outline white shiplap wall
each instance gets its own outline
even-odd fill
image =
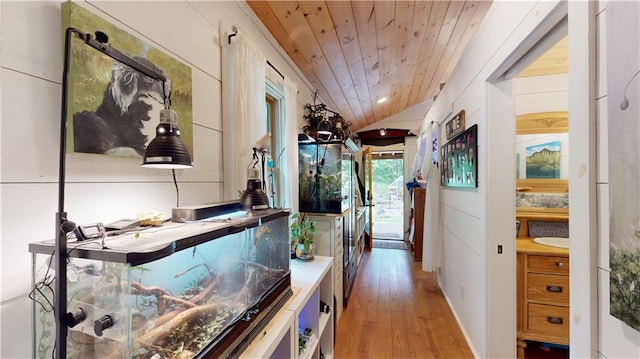
[[[514,146],[515,123],[514,88],[509,81],[493,85],[488,81],[494,74],[524,42],[529,41],[534,30],[541,28],[545,18],[561,12],[557,6],[559,2],[494,2],[475,37],[424,121],[423,126],[432,121],[444,122],[448,114],[464,109],[467,114],[466,127],[478,124],[478,189],[472,190],[441,189],[441,215],[445,252],[440,278],[441,286],[476,356],[502,358],[515,357],[515,248],[513,237],[515,233],[512,220],[515,209],[513,190],[515,183],[513,179],[513,153],[504,149]],[[497,254],[496,245],[504,245],[504,255]]]
[[[597,143],[598,170],[597,175],[598,213],[598,341],[599,358],[640,358],[640,333],[609,314],[609,215],[609,172],[608,163],[609,153],[608,149],[609,139],[608,127],[610,107],[617,111],[620,104],[620,92],[628,80],[613,79],[617,82],[613,85],[608,75],[613,71],[618,74],[621,69],[630,74],[637,70],[636,64],[626,63],[638,58],[619,48],[621,43],[626,44],[636,52],[640,41],[639,25],[637,21],[640,16],[640,4],[631,2],[623,3],[613,3],[609,1],[600,1],[597,16],[598,84],[596,101],[598,122]],[[610,57],[611,52],[610,45],[617,47],[615,54],[625,53],[624,59],[617,55]],[[629,97],[630,103],[637,102],[638,96]],[[617,93],[608,93],[611,88],[616,88]],[[631,106],[626,111],[638,111]],[[634,13],[631,17],[620,15]],[[637,82],[633,87],[638,88]]]
[[[0,77],[2,84],[1,129],[1,180],[0,189],[2,197],[0,252],[0,358],[31,358],[30,303],[26,296],[31,287],[31,257],[28,251],[28,243],[53,238],[57,196],[59,129],[62,64],[62,35],[60,1],[4,1],[0,2],[2,50]],[[284,54],[244,2],[221,1],[90,1],[78,3],[85,8],[191,67],[192,71],[194,154],[194,169],[177,171],[181,205],[210,203],[221,200],[223,188],[221,154],[223,150],[223,134],[221,114],[220,22],[238,25],[252,37],[269,60],[284,74],[298,83],[298,112],[301,118],[303,104],[311,101],[311,90]],[[150,210],[163,212],[168,216],[177,201],[170,171],[143,169],[139,165],[142,160],[81,154],[67,154],[66,210],[70,219],[78,223],[107,222],[126,217],[134,217],[138,212]]]

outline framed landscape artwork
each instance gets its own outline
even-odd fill
[[[561,160],[560,141],[554,141],[526,147],[526,179],[560,179],[560,162]]]
[[[453,138],[441,147],[441,184],[447,187],[470,188],[476,188],[478,184],[477,181],[477,125],[472,126]]]

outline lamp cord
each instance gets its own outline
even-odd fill
[[[626,98],[626,93],[631,83],[635,78],[636,77],[640,74],[640,70],[636,72],[628,82],[626,86],[625,85],[624,95]]]
[[[176,178],[175,169],[172,169],[172,174],[174,183],[176,190],[176,207],[179,207],[179,189]]]

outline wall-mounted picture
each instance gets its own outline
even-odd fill
[[[560,145],[560,141],[554,141],[526,147],[526,178],[531,179],[560,179],[560,164],[561,158]]]
[[[433,126],[432,131],[432,137],[431,135],[432,141],[432,164],[438,166],[438,137],[438,126]]]
[[[164,107],[163,83],[146,76],[128,66],[101,53],[75,37],[70,43],[70,56],[67,97],[68,114],[67,121],[67,152],[89,153],[128,157],[142,157],[147,145],[155,136],[155,129],[159,122],[159,113]],[[171,91],[171,108],[177,112],[180,136],[193,157],[192,94],[191,68],[163,52],[145,43],[73,2],[64,2],[62,6],[62,21],[63,31],[70,26],[93,36],[97,30],[108,34],[108,44],[150,68],[162,73],[168,78]]]
[[[473,188],[477,188],[477,125],[472,126],[449,141],[441,147],[441,184],[448,187]]]

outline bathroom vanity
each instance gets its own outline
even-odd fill
[[[518,359],[525,359],[526,340],[565,345],[569,345],[569,249],[549,247],[535,243],[530,239],[517,239],[517,329]]]

